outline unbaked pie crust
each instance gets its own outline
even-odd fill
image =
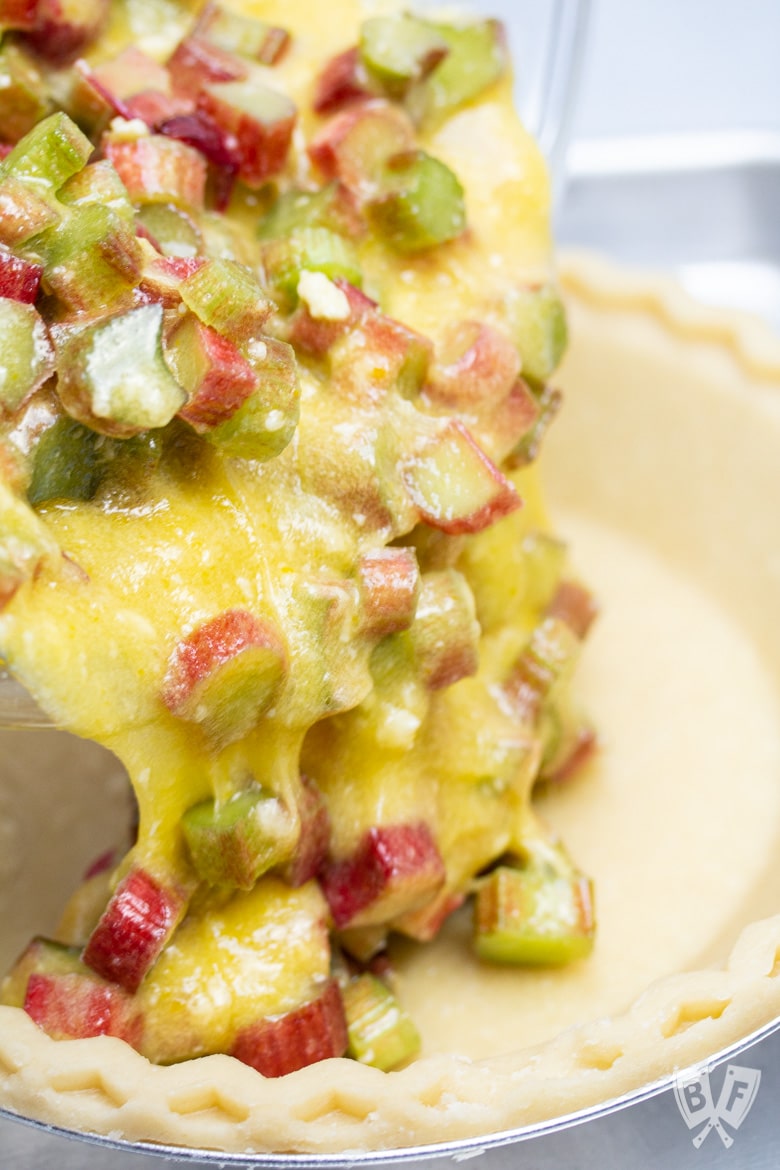
[[[571,541],[577,562],[602,597],[605,608],[582,666],[582,685],[604,740],[600,757],[580,779],[546,798],[544,811],[597,882],[600,934],[594,958],[562,972],[511,972],[478,966],[462,945],[463,919],[426,948],[400,948],[402,994],[423,1029],[427,1053],[406,1070],[388,1074],[342,1059],[269,1081],[227,1056],[210,1056],[172,1067],[155,1067],[116,1038],[52,1042],[20,1009],[0,1008],[0,1107],[56,1125],[128,1140],[237,1152],[333,1152],[391,1149],[488,1135],[562,1116],[608,1101],[706,1059],[780,1017],[780,916],[772,917],[780,864],[780,721],[778,717],[780,540],[774,504],[780,494],[780,342],[756,322],[702,308],[667,283],[582,256],[563,258],[562,271],[573,339],[560,379],[568,404],[550,436],[544,460],[557,525]],[[118,777],[95,787],[106,757],[54,733],[5,733],[0,771],[0,958],[6,965],[31,931],[52,928],[58,895],[111,824],[124,798]],[[42,753],[57,761],[51,791],[28,780]]]

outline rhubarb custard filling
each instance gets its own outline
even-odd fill
[[[564,314],[552,279],[545,167],[513,114],[504,35],[497,22],[365,14],[350,2],[185,6],[92,2],[48,13],[34,3],[9,20],[0,45],[0,642],[1,656],[57,725],[108,747],[128,770],[137,814],[68,902],[56,938],[36,936],[5,978],[1,995],[57,1039],[113,1034],[159,1064],[226,1052],[271,1077],[344,1053],[386,1071],[417,1055],[420,1034],[397,997],[387,943],[398,933],[424,945],[465,902],[473,903],[473,949],[487,963],[560,965],[587,956],[595,935],[591,885],[532,807],[534,787],[567,779],[594,748],[594,735],[571,693],[571,674],[596,608],[546,521],[533,462],[561,398],[551,381],[567,340]]]

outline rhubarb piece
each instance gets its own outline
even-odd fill
[[[4,41],[0,50],[0,136],[11,143],[17,142],[52,111],[52,102],[48,87],[40,71],[28,55],[15,43]]]
[[[258,235],[261,240],[283,239],[301,228],[320,227],[348,237],[360,234],[362,228],[353,199],[343,184],[333,181],[314,191],[294,187],[281,193],[258,225]]]
[[[4,169],[4,163],[0,163],[0,243],[13,246],[23,243],[56,224],[60,218],[60,212],[49,197],[45,193],[38,193],[33,186],[17,176],[7,173]]]
[[[327,62],[317,78],[312,100],[313,109],[320,114],[330,114],[355,102],[368,100],[375,95],[375,88],[371,83],[357,45],[333,57]]]
[[[188,895],[179,887],[163,884],[143,868],[135,865],[119,883],[86,946],[82,955],[83,964],[107,980],[116,983],[132,994],[136,991],[176,929],[186,910]]]
[[[159,121],[157,128],[159,133],[177,140],[198,151],[211,165],[211,191],[216,211],[224,212],[229,204],[239,167],[233,141],[214,121],[201,111],[179,113]]]
[[[592,949],[595,927],[592,882],[572,866],[546,860],[532,860],[525,868],[499,867],[479,884],[475,901],[474,947],[479,958],[490,962],[520,965],[562,965],[587,956]]]
[[[0,611],[10,602],[19,588],[34,575],[37,569],[46,562],[55,563],[60,559],[60,550],[47,528],[28,504],[15,495],[8,484],[0,479]]]
[[[80,952],[78,947],[74,947],[37,935],[30,942],[0,983],[0,1002],[8,1006],[23,1007],[29,979],[33,973],[52,975],[72,974],[84,970],[80,960]]]
[[[558,737],[546,747],[545,754],[540,767],[539,780],[554,785],[564,784],[593,758],[598,748],[598,738],[593,728],[585,722],[567,726],[560,726]]]
[[[209,799],[191,808],[182,818],[182,827],[192,863],[199,877],[210,884],[249,890],[263,873],[287,860],[292,851],[291,818],[279,799],[264,789],[251,789],[236,794],[221,804]]]
[[[273,309],[273,303],[268,299],[256,278],[248,268],[231,260],[213,259],[197,269],[181,283],[179,291],[183,302],[206,325],[226,335],[239,346],[257,336]]]
[[[420,592],[420,574],[414,549],[389,547],[376,550],[361,557],[358,563],[357,572],[363,610],[362,632],[371,637],[382,637],[408,629],[414,618]]]
[[[520,370],[520,360],[515,346],[508,336],[495,328],[482,322],[462,321],[451,329],[443,347],[431,369],[425,388],[425,398],[433,404],[455,410],[466,410],[484,407],[504,399],[516,383]]]
[[[168,70],[135,45],[128,45],[122,51],[92,68],[84,61],[76,62],[75,71],[103,100],[109,112],[129,120],[140,115],[131,100],[141,94],[155,93],[165,97],[171,98],[171,78]]]
[[[535,530],[526,534],[522,542],[522,552],[526,568],[525,577],[527,584],[526,592],[529,605],[538,611],[545,611],[550,604],[561,581],[566,564],[567,548],[564,542],[544,531]]]
[[[504,28],[498,21],[489,20],[460,25],[434,23],[429,26],[447,46],[447,53],[430,72],[408,90],[406,104],[415,121],[427,130],[439,123],[458,109],[480,95],[506,72],[507,60]]]
[[[162,700],[171,712],[179,718],[199,724],[214,745],[221,747],[246,735],[273,703],[284,683],[287,672],[287,652],[280,633],[270,619],[259,619],[243,609],[225,610],[199,625],[177,643],[170,657],[161,693]]]
[[[71,61],[94,41],[100,32],[109,12],[109,0],[37,0],[35,26],[22,35],[38,54],[54,65],[61,66]]]
[[[358,287],[362,282],[362,276],[356,252],[350,241],[337,233],[323,227],[312,226],[295,230],[286,237],[275,239],[266,244],[263,249],[263,258],[267,276],[271,284],[290,302],[295,303],[299,281],[304,271],[321,272],[332,280],[340,278]]]
[[[368,830],[354,853],[346,859],[329,861],[319,877],[337,929],[380,924],[422,905],[433,897],[445,880],[444,864],[430,829],[426,823],[406,823],[397,825],[375,826]]]
[[[99,160],[88,164],[69,179],[59,190],[58,198],[61,203],[74,207],[96,204],[108,208],[118,216],[129,223],[134,223],[134,210],[126,188],[113,165],[106,160]]]
[[[392,155],[386,164],[381,185],[381,193],[368,203],[368,214],[375,229],[392,247],[404,252],[422,251],[458,238],[465,231],[466,219],[463,188],[454,173],[443,163],[423,151],[417,150]]]
[[[167,339],[166,358],[179,383],[187,391],[188,399],[178,412],[197,432],[203,433],[229,419],[260,385],[259,375],[250,363],[226,337],[205,325],[192,314],[188,314],[175,327]]]
[[[519,718],[530,723],[537,719],[545,702],[550,696],[555,686],[570,673],[579,650],[580,640],[566,622],[554,616],[547,616],[535,627],[526,646],[516,661],[503,687],[503,691]]]
[[[35,27],[37,16],[38,0],[0,0],[0,33],[9,30],[28,30]]]
[[[29,978],[23,1007],[32,1020],[55,1040],[87,1038],[102,1035],[116,1036],[135,1047],[140,1046],[143,1028],[142,1018],[129,995],[121,988],[113,986],[84,973],[43,974],[34,971]]]
[[[133,226],[109,207],[93,203],[72,208],[69,216],[36,237],[36,248],[44,260],[43,287],[61,301],[66,310],[73,314],[105,314],[131,305],[133,291],[141,272],[141,254]]]
[[[65,342],[57,354],[58,390],[63,405],[71,416],[93,429],[115,437],[126,438],[151,428],[164,427],[184,404],[186,394],[176,381],[164,361],[161,339],[163,309],[159,304],[149,304],[88,326]]]
[[[517,289],[507,299],[506,304],[509,328],[522,360],[522,374],[535,390],[539,390],[547,383],[559,364],[567,344],[567,327],[565,310],[556,289],[549,285]]]
[[[414,150],[415,134],[413,125],[401,110],[385,101],[371,101],[343,111],[330,120],[315,136],[309,147],[309,155],[327,179],[338,179],[360,198],[370,197],[379,191],[385,165],[391,157]]]
[[[475,616],[474,599],[465,577],[456,569],[451,568],[423,574],[415,617],[410,632],[418,672],[428,690],[438,690],[452,685],[461,679],[477,672],[480,629]]]
[[[391,97],[397,99],[403,98],[412,83],[423,80],[449,53],[448,43],[434,25],[407,14],[385,18],[379,17],[366,20],[361,26],[359,43],[360,59],[370,77]]]
[[[113,165],[127,190],[130,199],[137,204],[153,202],[170,203],[191,212],[201,211],[204,206],[206,175],[206,161],[198,151],[176,139],[162,134],[144,134],[129,140],[110,134],[104,137],[103,148],[105,156]]]
[[[563,620],[580,640],[585,638],[598,613],[598,606],[592,592],[580,583],[570,580],[563,580],[559,584],[547,608],[547,616]]]
[[[235,53],[217,44],[215,40],[197,29],[183,39],[167,62],[167,68],[176,90],[189,97],[196,98],[205,86],[245,79],[248,73],[247,63],[238,58]]]
[[[196,220],[180,207],[166,203],[150,202],[139,207],[136,217],[136,227],[140,232],[142,228],[157,250],[165,257],[189,259],[196,258],[203,248],[203,237]]]
[[[348,981],[341,989],[347,1025],[348,1042],[347,1055],[363,1063],[385,1071],[398,1067],[418,1054],[421,1046],[421,1038],[411,1018],[404,1010],[396,997],[382,980],[367,972]]]
[[[286,883],[294,888],[300,887],[317,875],[325,861],[329,850],[331,829],[330,820],[325,800],[317,787],[309,777],[302,775],[298,799],[299,837],[292,855],[279,869],[279,874]]]
[[[95,431],[66,416],[56,420],[41,436],[34,450],[32,474],[27,494],[31,504],[37,505],[53,499],[87,500],[93,497],[101,478],[102,467],[97,446],[98,438]]]
[[[205,437],[227,455],[258,460],[271,459],[280,453],[290,442],[298,423],[300,390],[295,352],[290,345],[270,337],[262,337],[248,344],[245,352],[259,380],[258,386],[230,416],[204,433]]]
[[[335,980],[330,980],[317,998],[280,1016],[263,1019],[243,1029],[237,1037],[230,1054],[267,1077],[278,1077],[323,1060],[344,1055],[347,1047],[347,1032],[340,990]]]
[[[0,245],[0,298],[6,298],[26,304],[34,304],[38,294],[43,269],[42,265],[17,256],[7,247]]]
[[[538,456],[541,445],[548,428],[556,416],[562,403],[562,393],[548,385],[542,391],[538,400],[538,413],[532,425],[509,454],[507,461],[511,468],[523,467],[534,461]]]
[[[392,929],[419,942],[429,942],[435,938],[449,917],[464,904],[467,895],[449,889],[445,887],[426,905],[414,911],[399,915],[392,923]]]
[[[19,141],[2,163],[2,174],[12,175],[28,183],[34,183],[38,192],[56,193],[65,182],[85,165],[93,149],[92,144],[71,119],[61,111],[42,120]]]
[[[0,296],[0,414],[12,415],[54,372],[54,353],[44,321],[33,306],[14,299]]]
[[[196,106],[227,135],[231,135],[235,144],[234,151],[240,180],[251,188],[259,188],[269,178],[284,169],[296,120],[296,108],[289,98],[252,77],[247,79],[207,85],[199,92]]]
[[[245,16],[221,4],[209,3],[200,13],[196,27],[196,32],[206,37],[224,51],[237,54],[267,65],[276,64],[284,54],[290,42],[288,31],[251,16]]]
[[[179,290],[181,282],[206,263],[205,258],[193,256],[164,256],[159,254],[150,246],[142,244],[143,268],[139,288],[140,297],[143,301],[161,303],[165,309],[174,308],[178,311],[182,302]]]
[[[518,508],[521,502],[516,490],[476,443],[467,429],[457,420],[450,420],[402,463],[402,477],[411,500],[418,508],[421,519],[432,526],[450,534],[478,532]]]

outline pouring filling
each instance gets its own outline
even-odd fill
[[[512,121],[505,41],[497,22],[444,23],[401,14],[363,20],[354,44],[324,59],[303,5],[289,4],[290,29],[214,3],[200,10],[95,3],[21,6],[0,43],[0,207],[0,648],[6,661],[57,724],[109,747],[128,769],[138,813],[131,838],[94,865],[67,906],[56,938],[35,937],[3,982],[1,1002],[21,1007],[53,1038],[117,1035],[159,1064],[222,1051],[273,1077],[343,1053],[383,1070],[399,1066],[420,1050],[419,1032],[397,999],[387,941],[397,932],[425,944],[467,900],[473,901],[475,951],[487,962],[557,965],[587,956],[595,934],[591,885],[531,807],[535,785],[564,781],[593,751],[595,736],[571,694],[571,673],[596,609],[545,519],[533,463],[561,396],[550,384],[566,343],[565,316],[550,276],[544,169],[532,143]],[[512,157],[491,153],[491,140],[513,143]]]

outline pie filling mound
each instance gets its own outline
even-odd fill
[[[222,1052],[273,1078],[343,1054],[385,1071],[418,1055],[420,1034],[398,995],[387,945],[394,934],[426,943],[467,900],[473,903],[473,949],[485,963],[557,966],[587,957],[595,934],[592,885],[531,806],[536,785],[564,782],[594,750],[596,736],[571,695],[571,675],[596,607],[546,522],[532,466],[561,395],[550,383],[566,344],[566,319],[550,273],[544,169],[527,137],[511,120],[505,34],[497,21],[444,22],[398,13],[352,21],[352,43],[326,54],[305,5],[284,25],[216,3],[170,11],[149,2],[24,14],[2,43],[0,286],[3,319],[0,454],[0,642],[4,658],[56,724],[108,747],[128,770],[137,814],[127,836],[91,864],[52,937],[35,936],[3,981],[2,1002],[22,1009],[54,1040],[113,1035],[159,1065]]]

